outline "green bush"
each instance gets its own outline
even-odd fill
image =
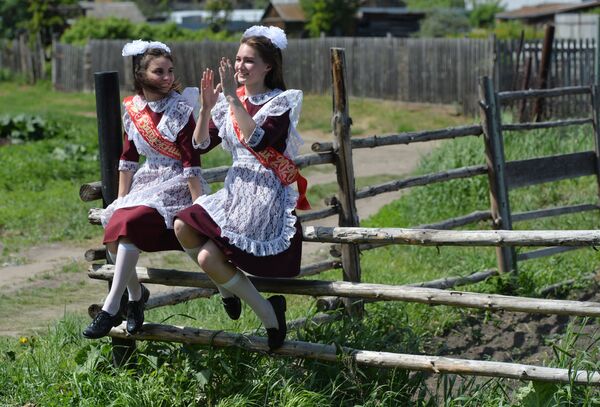
[[[55,137],[60,131],[58,125],[39,116],[35,116],[21,114],[14,116],[4,116],[0,117],[0,139],[7,139],[13,144],[18,144],[29,141],[32,141]]]
[[[99,19],[85,17],[76,20],[74,24],[68,29],[64,33],[61,38],[61,42],[78,45],[84,45],[91,39],[141,39],[161,41],[199,41],[203,40],[228,41],[228,40],[235,41],[239,38],[239,33],[231,33],[224,31],[215,33],[208,29],[194,31],[182,28],[173,23],[155,24],[142,23],[136,24],[124,19],[115,18]]]
[[[469,32],[470,28],[469,20],[464,12],[451,9],[439,9],[428,13],[426,18],[422,22],[421,27],[417,35],[420,37],[452,37],[462,35]]]

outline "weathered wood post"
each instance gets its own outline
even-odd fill
[[[594,148],[596,159],[596,171],[598,190],[598,195],[600,199],[600,86],[597,81],[591,88],[592,115],[593,119],[594,137]]]
[[[538,77],[538,89],[545,89],[547,86],[551,63],[552,50],[555,30],[554,25],[546,25],[540,65]],[[544,106],[544,98],[537,98],[535,101],[533,112],[536,123],[542,121],[542,118]]]
[[[122,135],[120,101],[118,72],[114,71],[96,72],[94,76],[95,85],[99,148],[103,204],[104,208],[116,199],[118,194],[118,165],[122,147]],[[113,350],[113,363],[117,366],[125,365],[135,349],[135,341],[121,338],[112,338]],[[109,256],[105,257],[109,260]]]
[[[484,137],[486,160],[488,172],[491,208],[494,229],[512,230],[512,224],[505,168],[504,143],[501,128],[500,110],[497,101],[493,83],[491,78],[485,76],[480,79],[479,89],[480,97],[480,112]],[[517,269],[515,252],[512,247],[499,247],[496,249],[498,264],[498,270],[502,273],[512,271],[516,273]]]
[[[341,48],[331,48],[333,107],[332,125],[334,136],[334,161],[339,189],[338,193],[339,203],[339,226],[354,227],[359,226],[359,220],[356,205],[356,196],[350,135],[351,119],[349,115],[346,82],[345,51]],[[358,244],[341,244],[341,255],[344,281],[361,282],[360,258]],[[352,315],[361,317],[363,310],[363,302],[350,298],[344,300],[346,310]]]

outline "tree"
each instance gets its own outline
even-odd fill
[[[472,9],[469,15],[469,20],[472,26],[478,28],[489,28],[494,26],[495,20],[495,14],[504,10],[504,7],[500,4],[501,0],[472,0]]]
[[[447,9],[440,9],[428,13],[427,17],[422,21],[420,29],[418,33],[418,37],[444,37],[461,35],[470,32],[470,26],[469,21],[465,13],[457,10]]]
[[[322,33],[337,36],[350,34],[354,24],[356,12],[360,4],[360,0],[301,0],[300,3],[306,15],[308,21],[306,28],[312,37],[317,37]]]
[[[209,22],[210,27],[213,32],[218,32],[224,30],[229,19],[231,11],[233,10],[233,5],[232,0],[207,0],[205,6],[205,10],[211,11],[211,16]]]
[[[465,9],[465,0],[406,0],[407,8],[417,10],[426,10],[443,9],[456,8]]]
[[[4,38],[13,39],[17,37],[17,33],[24,30],[25,28],[26,21],[29,20],[30,16],[25,7],[23,7],[21,0],[4,0],[0,2],[0,38]]]

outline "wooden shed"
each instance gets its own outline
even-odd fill
[[[297,0],[271,0],[267,6],[261,19],[261,24],[268,26],[276,26],[282,28],[290,38],[300,38],[306,36],[305,28],[306,18],[302,8]]]

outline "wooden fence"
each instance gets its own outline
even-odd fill
[[[4,40],[0,39],[0,69],[6,69],[13,73],[23,76],[26,82],[32,84],[41,79],[46,79],[46,71],[45,73],[46,59],[45,54],[39,38],[30,43],[27,36],[21,36],[17,39],[13,40]]]
[[[490,77],[483,77],[479,83],[483,124],[439,130],[350,139],[344,49],[332,48],[331,53],[333,87],[333,125],[337,148],[331,143],[314,143],[312,153],[298,157],[295,162],[301,167],[329,163],[335,165],[339,189],[336,199],[330,199],[330,207],[298,215],[302,222],[337,215],[340,227],[304,227],[303,241],[340,244],[339,255],[322,262],[301,267],[301,278],[341,267],[344,281],[251,278],[260,291],[317,296],[320,309],[333,309],[343,304],[352,315],[361,315],[363,301],[401,301],[492,310],[589,316],[600,316],[600,306],[596,303],[515,297],[444,290],[448,288],[478,282],[497,274],[498,270],[485,270],[469,275],[404,286],[361,283],[359,250],[367,250],[389,244],[482,246],[497,246],[499,272],[515,270],[517,258],[510,249],[516,246],[586,247],[600,244],[600,231],[512,231],[511,221],[598,209],[597,203],[575,207],[550,208],[519,214],[511,214],[508,198],[509,188],[590,174],[599,176],[598,149],[575,156],[571,154],[507,163],[504,158],[502,131],[592,124],[597,129],[598,87],[574,87],[539,91],[497,92]],[[484,210],[413,229],[360,229],[355,200],[404,188],[487,174],[490,184],[491,210]],[[463,137],[481,137],[486,149],[485,165],[459,168],[385,183],[356,191],[353,178],[352,150]],[[395,367],[439,373],[450,373],[569,383],[600,384],[600,373],[487,361],[478,361],[366,351],[298,341],[286,341],[276,354],[334,362],[341,352],[359,364],[382,367]],[[224,332],[146,323],[142,332],[128,337],[122,324],[109,333],[115,342],[129,351],[115,358],[121,363],[135,345],[135,340],[155,340],[202,344],[220,347],[236,346],[253,351],[267,351],[266,338]],[[591,119],[503,125],[500,120],[500,103],[517,98],[562,96],[568,94],[585,94],[590,95]],[[216,292],[214,284],[202,273],[137,267],[139,281],[176,286],[197,287],[150,299],[149,308],[210,296]],[[101,163],[111,163],[111,169],[103,168],[103,181],[83,185],[79,194],[84,201],[103,198],[109,203],[116,195],[114,176],[119,150],[101,147],[107,142],[101,138],[109,136],[117,143],[121,135],[117,128],[108,131],[100,124]],[[99,122],[112,121],[119,111],[118,83],[108,100],[97,98]],[[93,264],[88,272],[91,278],[111,281],[114,267],[107,264]],[[460,231],[446,230],[482,220],[491,220],[493,230]],[[206,169],[204,174],[208,182],[223,181],[228,167]],[[92,249],[85,254],[90,261],[106,258],[103,249]],[[555,160],[564,164],[559,171],[534,171]],[[89,212],[90,223],[99,224],[99,209]],[[318,321],[327,321],[336,315],[317,315]],[[90,314],[99,311],[99,304],[90,306]],[[291,321],[290,326],[298,326],[303,321]],[[547,251],[534,257],[553,254]],[[592,135],[598,141],[597,131]]]
[[[495,86],[502,91],[537,88],[542,49],[541,41],[511,41],[484,39],[352,38],[333,37],[313,39],[290,39],[288,49],[284,54],[284,65],[288,86],[323,95],[332,86],[329,68],[329,49],[336,46],[346,49],[347,73],[349,80],[348,95],[414,102],[456,104],[465,114],[476,115],[479,109],[477,105],[477,78],[484,75],[495,77]],[[52,48],[52,79],[55,89],[63,91],[91,91],[93,87],[93,72],[118,71],[123,89],[131,89],[130,59],[121,57],[121,50],[125,40],[92,40],[84,48],[55,42]],[[554,40],[548,87],[585,86],[594,84],[595,44],[594,40]],[[237,43],[203,42],[179,42],[171,44],[175,57],[177,74],[184,86],[197,86],[203,67],[216,67],[216,62],[221,55],[233,57],[237,48]],[[0,67],[22,74],[31,82],[45,76],[43,50],[38,46],[32,52],[24,36],[15,42],[0,42]],[[586,103],[584,99],[568,100],[557,98],[548,107],[548,115],[570,116],[577,113]]]
[[[403,39],[391,38],[348,38],[290,39],[288,48],[284,54],[284,66],[287,85],[310,93],[325,94],[331,86],[331,76],[329,68],[329,48],[342,47],[348,50],[346,54],[349,82],[348,95],[353,96],[431,103],[458,104],[466,111],[476,112],[477,76],[491,74],[493,43],[489,40],[451,39]],[[68,91],[80,91],[92,88],[93,81],[92,72],[107,71],[118,71],[122,80],[123,89],[131,89],[130,59],[121,57],[121,49],[126,41],[114,40],[91,41],[84,49],[61,43],[54,43],[53,71],[56,71],[54,85],[56,89]],[[170,44],[176,60],[176,74],[184,86],[197,86],[203,67],[216,68],[216,63],[221,56],[235,57],[238,43],[204,41],[200,42],[180,42]],[[73,80],[83,72],[83,78]],[[86,60],[90,68],[85,70]]]

